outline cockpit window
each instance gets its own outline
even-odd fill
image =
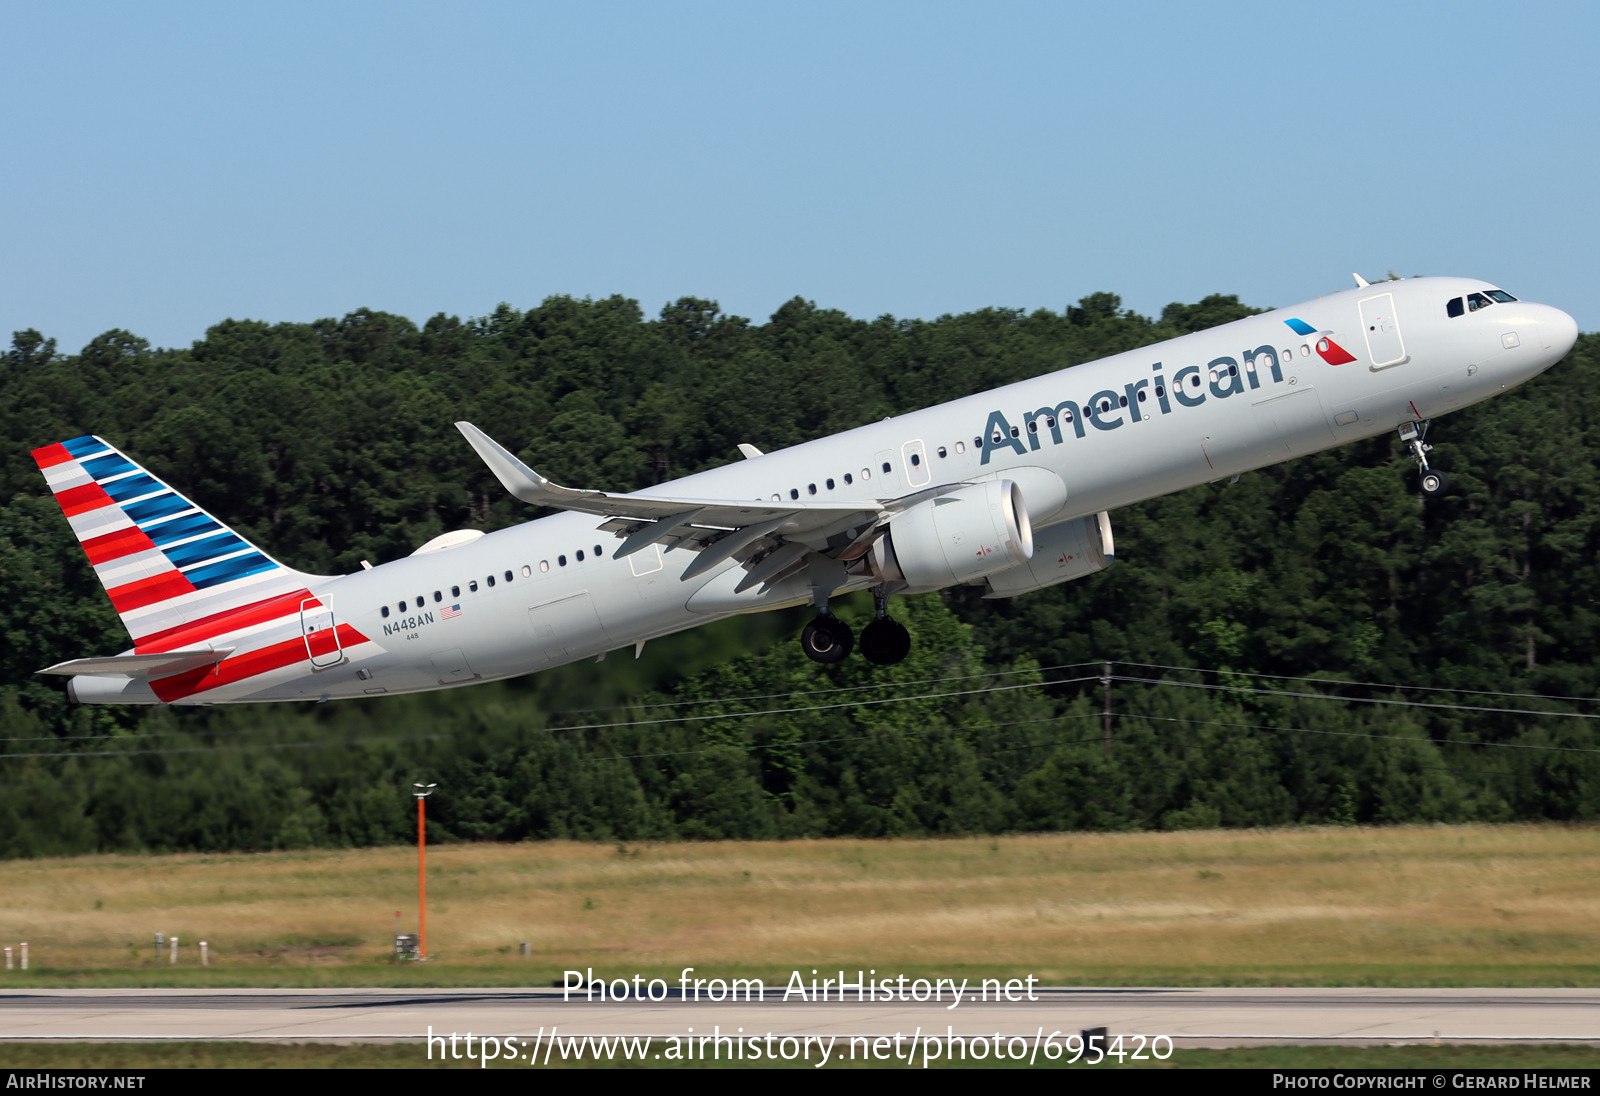
[[[1487,294],[1492,300],[1501,303],[1510,303],[1514,302],[1518,299],[1503,290],[1489,290]]]
[[[1468,306],[1470,311],[1476,311],[1489,306],[1493,303],[1488,297],[1481,293],[1474,292],[1467,296]]]
[[[1447,308],[1447,317],[1452,318],[1459,317],[1464,314],[1464,298],[1458,297],[1449,301]]]

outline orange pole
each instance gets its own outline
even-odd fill
[[[419,958],[425,958],[427,954],[426,943],[426,903],[425,880],[425,798],[418,797],[419,890],[420,929],[419,934]]]

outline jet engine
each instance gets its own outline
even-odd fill
[[[872,545],[869,561],[870,571],[879,580],[904,581],[912,590],[931,590],[972,581],[1026,563],[1034,552],[1030,518],[1017,485],[1008,479],[975,483],[925,501],[892,518],[887,532]]]
[[[1104,570],[1114,561],[1115,551],[1109,513],[1101,513],[1056,525],[1040,531],[1035,538],[1035,549],[1029,561],[987,576],[985,598],[1011,597],[1028,593]]]

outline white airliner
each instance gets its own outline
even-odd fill
[[[1105,569],[1115,556],[1108,510],[1396,429],[1419,464],[1424,495],[1442,494],[1448,480],[1428,464],[1424,434],[1430,418],[1488,398],[1540,374],[1567,354],[1578,334],[1571,316],[1472,279],[1424,278],[1369,284],[1357,276],[1357,288],[988,391],[769,454],[743,444],[744,460],[629,495],[556,486],[467,422],[456,425],[506,488],[524,502],[565,512],[492,533],[464,529],[435,538],[405,558],[345,576],[312,576],[282,565],[94,435],[42,447],[33,454],[134,641],[118,656],[70,660],[42,672],[72,676],[67,690],[77,703],[198,704],[331,699],[424,691],[514,676],[632,646],[732,614],[810,602],[819,611],[800,636],[806,655],[825,664],[848,656],[856,638],[827,608],[833,595],[872,588],[878,612],[859,637],[862,655],[880,665],[904,659],[910,636],[887,612],[889,596],[971,583],[995,598],[1022,595]]]

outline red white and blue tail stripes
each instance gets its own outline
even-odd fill
[[[84,436],[33,451],[33,455],[135,644],[143,647],[156,636],[276,593],[305,589],[307,577],[282,566],[98,437]]]
[[[150,681],[155,694],[166,703],[200,692],[259,679],[274,671],[296,672],[310,660],[323,665],[329,654],[367,641],[347,625],[332,626],[332,619],[309,586],[326,582],[282,565],[98,437],[90,435],[34,450],[32,454],[140,654],[233,646],[238,650],[220,663]]]

